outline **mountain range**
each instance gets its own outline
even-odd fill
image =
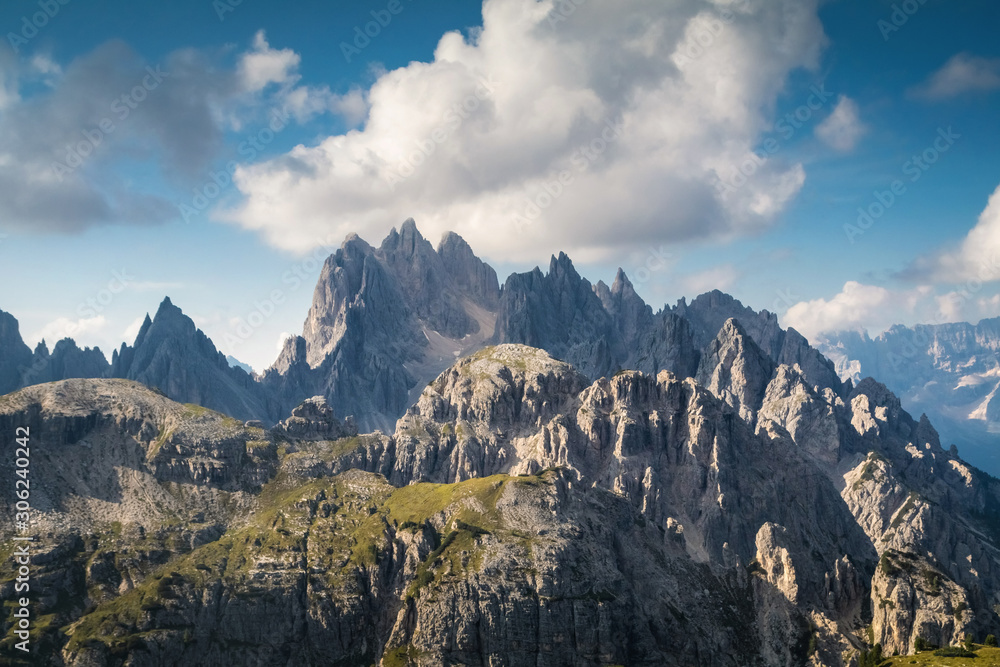
[[[834,367],[793,330],[782,331],[774,314],[755,312],[719,291],[655,312],[640,298],[621,269],[610,287],[599,281],[595,286],[579,275],[565,253],[552,259],[548,270],[511,275],[501,287],[494,270],[478,258],[459,235],[447,233],[435,250],[410,219],[375,248],[353,234],[325,261],[301,335],[288,338],[275,363],[258,377],[232,364],[168,297],[151,319],[148,314],[133,344],[114,351],[109,365],[99,349],[79,349],[71,339],[59,341],[50,356],[43,342],[32,354],[20,337],[16,319],[0,310],[0,391],[10,391],[41,382],[75,378],[122,378],[141,382],[182,403],[196,403],[242,419],[273,425],[305,398],[322,394],[341,416],[351,415],[362,429],[390,431],[424,386],[454,361],[489,344],[518,343],[545,349],[593,379],[627,369],[655,373],[666,369],[685,377],[695,376],[701,354],[726,319],[736,316],[777,363],[798,363],[813,384],[840,386]]]
[[[898,395],[909,410],[926,413],[932,418],[944,441],[958,446],[966,460],[993,474],[1000,474],[1000,361],[1000,318],[983,319],[978,324],[954,323],[908,327],[897,325],[872,339],[866,332],[849,331],[821,336],[816,340],[817,348],[835,363],[839,376],[857,381],[866,376],[877,378]]]
[[[920,641],[943,646],[1000,632],[1000,482],[945,447],[928,416],[912,417],[888,387],[869,377],[840,377],[837,366],[767,311],[757,312],[718,291],[653,312],[620,270],[611,286],[585,281],[562,253],[547,268],[510,276],[503,285],[461,238],[448,234],[435,249],[409,220],[376,249],[354,235],[325,262],[301,336],[290,339],[275,364],[257,378],[235,368],[168,298],[108,365],[102,354],[65,341],[33,352],[22,343],[14,317],[1,314],[0,474],[11,476],[17,426],[32,432],[32,497],[38,537],[31,560],[39,593],[36,648],[49,664],[64,665],[627,665],[853,665],[876,644],[886,655],[911,653]],[[0,536],[14,534],[12,498],[0,497]],[[0,595],[12,593],[16,572],[0,569]],[[0,618],[6,651],[12,625]]]

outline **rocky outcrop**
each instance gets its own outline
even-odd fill
[[[537,268],[529,273],[511,275],[502,288],[495,343],[516,343],[547,350],[555,357],[569,362],[589,377],[598,377],[617,371],[616,360],[622,356],[622,342],[615,329],[614,324],[591,285],[577,273],[570,259],[564,253],[551,259],[548,273],[544,274]]]
[[[374,475],[354,472],[291,492],[270,512],[256,515],[248,526],[165,566],[163,575],[125,594],[117,607],[100,608],[75,624],[63,655],[68,665],[105,664],[123,654],[134,664],[271,664],[488,665],[500,660],[515,667],[617,664],[678,666],[705,663],[737,667],[800,662],[807,650],[808,623],[759,631],[751,611],[760,594],[744,577],[725,580],[672,551],[654,527],[637,523],[635,513],[616,496],[598,491],[570,491],[568,482],[555,471],[538,477],[478,480],[456,485],[428,503],[413,505],[430,490],[423,485],[394,489]],[[370,527],[376,530],[359,551],[357,541]],[[277,533],[271,524],[280,515]]]
[[[335,417],[334,412],[323,396],[316,396],[305,401],[294,409],[290,417],[276,425],[273,431],[290,440],[337,440],[358,435],[357,429],[352,419],[342,422]]]
[[[66,338],[58,341],[51,353],[43,339],[32,353],[21,337],[17,320],[10,314],[0,311],[0,396],[29,385],[71,378],[97,378],[106,377],[110,368],[107,360],[98,348],[88,348],[80,349],[72,339]]]
[[[561,252],[558,257],[552,256],[547,275],[538,270],[510,276],[502,289],[494,342],[523,344],[544,349],[554,356],[570,363],[587,376],[594,379],[627,369],[654,373],[667,369],[684,377],[692,376],[698,367],[699,349],[688,321],[666,310],[656,313],[636,294],[630,281],[620,268],[610,289],[602,281],[593,286],[578,274],[569,258]]]
[[[793,329],[783,330],[778,323],[777,316],[765,310],[758,312],[744,305],[730,295],[715,290],[697,297],[689,304],[682,298],[671,311],[689,321],[693,330],[695,343],[699,348],[703,348],[715,337],[727,320],[734,319],[740,323],[745,331],[776,364],[799,365],[804,377],[812,386],[829,387],[840,393],[842,386],[834,365],[815,349],[811,348],[805,338]]]
[[[757,412],[762,406],[765,394],[775,369],[775,364],[746,332],[738,321],[732,318],[726,321],[716,337],[706,348],[697,372],[696,378],[699,383],[736,410],[745,421],[752,425],[756,423]]]

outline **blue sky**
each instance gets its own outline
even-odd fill
[[[769,308],[811,337],[832,329],[865,327],[874,334],[891,324],[999,316],[1000,200],[987,207],[1000,182],[1000,43],[994,38],[1000,10],[995,2],[830,0],[632,2],[495,0],[485,3],[415,0],[286,4],[247,0],[235,6],[209,0],[41,3],[15,0],[0,11],[0,280],[0,308],[15,315],[29,344],[68,335],[107,351],[133,336],[142,317],[168,295],[225,351],[262,370],[274,360],[281,335],[301,330],[321,261],[352,230],[374,244],[411,214],[433,243],[444,229],[456,229],[505,277],[567,250],[587,278],[609,281],[621,265],[654,307],[718,287],[756,308]],[[876,212],[893,199],[865,230],[857,226],[859,208]],[[83,141],[90,152],[74,167],[68,158]],[[935,161],[923,169],[912,161],[925,153]]]

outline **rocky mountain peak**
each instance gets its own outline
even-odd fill
[[[569,364],[555,359],[543,350],[522,345],[504,344],[486,348],[454,364],[425,389],[418,402],[401,421],[420,419],[470,421],[505,430],[534,425],[541,419],[551,417],[563,410],[589,382]]]
[[[611,289],[611,293],[616,295],[623,294],[635,294],[634,288],[631,282],[621,267],[618,267]]]
[[[280,405],[247,371],[231,367],[226,358],[188,316],[167,297],[160,304],[153,319],[146,317],[133,346],[123,345],[114,358],[108,374],[112,377],[133,380],[158,389],[172,399],[185,403],[195,403],[245,420],[262,419],[272,423],[282,416]]]
[[[775,369],[775,363],[760,347],[736,318],[728,318],[721,327],[715,339],[706,347],[697,372],[696,378],[699,383],[739,412],[740,416],[750,423],[755,423],[757,412],[762,405],[767,388]]]
[[[433,247],[420,233],[414,220],[410,218],[403,223],[398,232],[394,226],[379,247],[379,252],[393,261],[412,261],[419,256],[428,256],[434,253]]]
[[[574,284],[583,280],[576,270],[572,261],[564,252],[559,252],[558,256],[554,255],[550,258],[549,274],[549,278],[560,283],[569,284]]]

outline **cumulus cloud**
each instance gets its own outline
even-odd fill
[[[171,183],[183,183],[200,178],[223,145],[226,132],[272,109],[285,109],[301,122],[321,113],[341,113],[357,119],[364,104],[357,91],[341,97],[326,89],[299,85],[298,54],[269,46],[264,33],[258,33],[252,47],[227,67],[221,54],[186,48],[172,53],[156,64],[147,62],[122,41],[110,41],[62,66],[43,54],[22,63],[0,53],[0,221],[6,231],[70,233],[105,224],[157,224],[177,217],[176,205],[158,195],[136,191],[122,174],[121,164],[148,163]],[[35,89],[31,95],[22,95],[21,87]]]
[[[916,98],[931,101],[937,101],[953,98],[968,93],[988,91],[1000,89],[1000,59],[990,59],[973,56],[967,53],[961,53],[952,57],[943,67],[931,74],[928,80],[911,90],[911,94]]]
[[[977,223],[969,232],[963,241],[955,247],[918,259],[902,274],[905,278],[942,282],[975,284],[1000,280],[1000,186],[989,197],[986,207],[979,217]]]
[[[894,289],[848,281],[840,292],[828,299],[817,299],[794,304],[782,317],[782,326],[791,326],[814,342],[823,335],[849,330],[865,331],[874,336],[897,324],[911,325],[917,323],[975,322],[981,319],[1000,315],[1000,293],[980,283],[973,285],[959,285],[952,289],[944,290],[927,285]]]
[[[46,340],[50,346],[64,338],[72,338],[80,345],[86,344],[95,336],[101,333],[107,325],[107,320],[102,314],[94,317],[74,320],[65,317],[61,317],[43,326],[41,330],[35,333],[32,338],[36,340]]]
[[[816,136],[827,145],[840,152],[848,152],[854,149],[860,139],[866,133],[866,127],[861,121],[857,103],[848,97],[841,95],[833,112],[822,122],[815,129]]]
[[[761,134],[770,129],[776,100],[792,70],[815,67],[825,40],[814,0],[777,0],[768,3],[641,0],[584,3],[565,16],[565,4],[551,0],[485,0],[482,30],[443,35],[430,62],[416,62],[383,74],[353,104],[368,111],[363,127],[262,163],[242,166],[235,179],[246,200],[219,216],[261,234],[274,246],[304,252],[332,233],[377,238],[410,216],[432,237],[451,228],[499,261],[562,248],[585,260],[618,253],[639,243],[741,234],[765,228],[804,183],[803,167],[768,159],[740,188],[723,193],[719,182],[750,158]]]
[[[275,49],[271,47],[266,38],[264,31],[258,31],[255,36],[252,50],[241,57],[238,67],[238,77],[244,89],[250,92],[262,91],[269,84],[284,84],[293,79],[298,78],[296,72],[301,60],[300,56],[291,49]]]

